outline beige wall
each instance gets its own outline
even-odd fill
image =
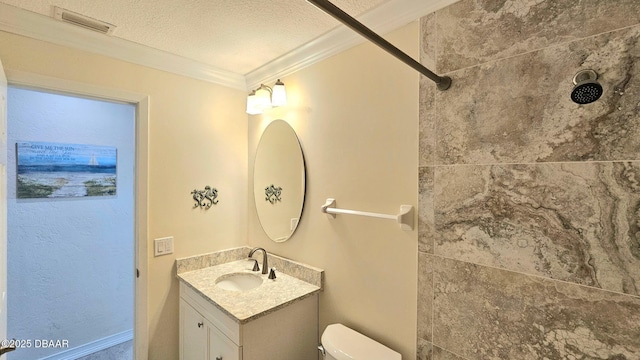
[[[148,239],[149,257],[148,280],[148,307],[150,345],[149,359],[178,359],[178,288],[174,266],[175,258],[203,253],[245,244],[247,211],[247,117],[244,111],[246,93],[235,90],[112,59],[11,34],[0,32],[0,56],[6,70],[18,70],[110,88],[150,95],[149,154],[149,186]],[[193,189],[203,189],[206,184],[219,189],[219,204],[206,211],[192,208],[193,204],[190,193]],[[175,254],[153,258],[153,238],[175,236]]]
[[[300,71],[284,79],[290,103],[283,109],[272,109],[263,115],[249,117],[249,171],[251,179],[253,157],[262,131],[273,119],[284,119],[290,123],[299,136],[307,167],[307,189],[305,207],[297,230],[289,241],[275,244],[265,236],[258,221],[253,199],[249,199],[249,246],[263,246],[267,251],[325,269],[325,290],[320,297],[320,332],[330,323],[341,322],[401,352],[404,359],[415,359],[416,313],[417,231],[402,232],[397,223],[386,220],[343,215],[331,220],[319,210],[329,196],[336,198],[338,207],[382,213],[397,213],[401,204],[417,205],[418,103],[418,73],[368,42]],[[384,37],[416,58],[419,50],[418,24],[413,23]]]
[[[175,236],[175,254],[158,258],[149,255],[148,311],[150,326],[150,359],[177,359],[178,293],[173,266],[175,258],[203,253],[239,245],[262,246],[271,252],[326,269],[325,290],[320,299],[321,332],[328,323],[341,322],[378,340],[402,353],[404,359],[415,359],[416,316],[417,231],[402,232],[398,225],[388,220],[343,216],[331,221],[318,210],[327,197],[335,197],[339,207],[395,214],[402,203],[417,206],[418,74],[373,45],[361,45],[285,78],[290,105],[248,119],[244,111],[246,93],[80,51],[0,32],[0,57],[7,69],[18,70],[150,95],[151,102],[149,165],[149,252],[154,237]],[[276,244],[265,236],[257,219],[253,199],[249,197],[253,184],[247,181],[247,169],[252,172],[253,156],[262,131],[270,121],[280,118],[288,121],[298,133],[307,164],[307,200],[298,230],[288,242]],[[220,190],[220,203],[208,211],[193,210],[189,191],[209,184]],[[418,24],[414,23],[389,35],[388,39],[417,59],[418,50]]]

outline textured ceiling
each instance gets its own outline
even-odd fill
[[[112,36],[175,54],[229,71],[240,74],[246,74],[264,64],[299,47],[339,25],[337,21],[303,0],[95,0],[0,0],[4,3],[48,16],[52,15],[54,5],[118,26]],[[334,0],[333,3],[355,17],[388,0]]]

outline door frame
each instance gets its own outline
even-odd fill
[[[136,105],[135,130],[135,188],[134,221],[135,260],[134,277],[137,268],[139,275],[135,280],[134,299],[134,348],[136,360],[148,360],[148,330],[147,293],[148,246],[147,242],[148,226],[148,149],[149,113],[150,100],[148,95],[109,88],[42,75],[17,70],[5,69],[8,85],[13,86],[99,100],[112,101]]]

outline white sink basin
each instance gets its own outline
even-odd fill
[[[261,277],[253,274],[247,273],[233,273],[224,275],[223,275],[216,279],[216,286],[223,289],[227,290],[236,291],[245,291],[249,290],[254,289],[261,285],[263,281]]]

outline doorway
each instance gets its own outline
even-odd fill
[[[0,135],[0,139],[6,145],[6,96],[7,82],[16,87],[36,89],[45,89],[55,93],[76,95],[87,98],[100,99],[122,103],[128,103],[136,106],[135,140],[136,146],[135,191],[135,234],[136,260],[135,303],[134,352],[136,360],[148,360],[149,329],[147,309],[148,249],[148,191],[150,99],[149,95],[114,88],[80,82],[13,69],[4,70],[0,60]],[[3,146],[0,150],[0,182],[4,184],[0,190],[0,198],[2,202],[0,209],[0,260],[6,259],[6,164],[6,152],[7,146]],[[2,339],[12,339],[6,333],[7,318],[6,313],[6,260],[0,267],[0,289],[3,295],[1,301],[0,331],[3,335]]]
[[[24,342],[17,351],[9,354],[9,360],[34,359],[76,359],[102,351],[117,351],[127,359],[133,359],[134,307],[134,280],[136,258],[135,223],[136,107],[130,104],[116,103],[19,88],[10,86],[8,100],[8,335]],[[56,169],[55,159],[80,155],[55,149],[76,149],[83,146],[93,149],[112,148],[117,156],[112,184],[106,180],[90,188],[97,191],[76,191],[96,182],[91,179],[77,180],[77,175],[52,170],[31,178],[19,175],[20,162],[16,157],[20,152],[33,158],[40,156]],[[42,147],[42,152],[29,153],[29,147]],[[33,184],[34,179],[43,180],[43,184]]]

